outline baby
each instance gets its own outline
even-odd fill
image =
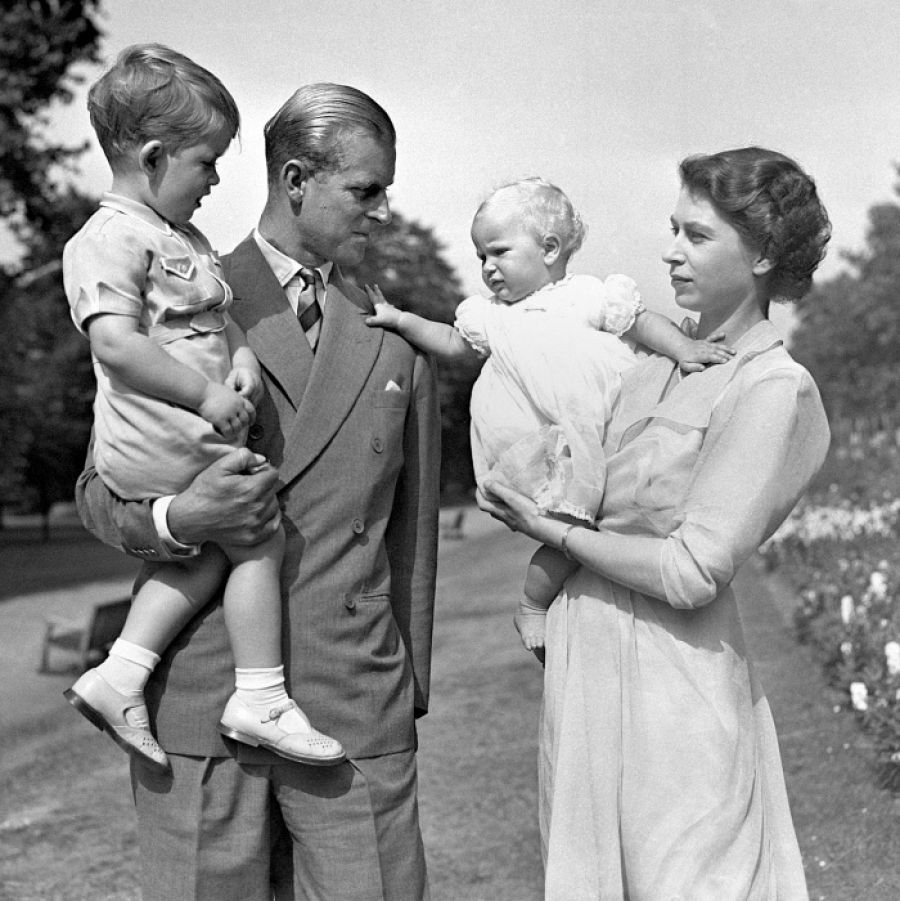
[[[129,46],[90,90],[88,104],[92,124],[112,170],[112,187],[93,216],[65,247],[62,270],[73,321],[89,339],[98,386],[94,409],[94,460],[98,474],[122,499],[156,499],[153,511],[158,530],[165,536],[168,501],[214,461],[242,446],[263,390],[259,363],[227,311],[233,296],[209,242],[189,221],[203,199],[219,181],[215,165],[239,130],[239,114],[233,99],[216,77],[187,58],[159,44]],[[286,691],[281,653],[281,567],[285,535],[280,531],[254,547],[204,545],[197,555],[146,567],[123,629],[105,662],[83,674],[65,694],[70,703],[132,755],[157,771],[169,772],[169,760],[151,732],[142,690],[162,653],[191,618],[213,598],[225,580],[224,612],[235,661],[235,689],[223,712],[218,731],[236,740],[267,748],[288,759],[314,765],[333,765],[345,759],[339,742],[316,731]],[[255,454],[255,467],[266,461]]]
[[[590,275],[567,275],[568,261],[582,244],[586,228],[567,196],[556,186],[534,177],[500,187],[481,204],[474,217],[471,234],[491,298],[472,296],[459,305],[454,326],[433,322],[388,304],[377,287],[366,288],[377,312],[366,323],[392,329],[423,350],[445,360],[475,356],[487,358],[471,394],[471,443],[476,481],[481,488],[489,477],[503,480],[534,500],[540,510],[571,522],[592,524],[601,503],[605,479],[605,460],[602,447],[607,420],[624,371],[634,364],[636,342],[677,360],[688,373],[730,359],[732,350],[713,341],[694,341],[663,316],[645,309],[633,279],[613,274],[604,281]],[[527,649],[543,648],[545,613],[571,568],[559,552],[543,546],[532,557],[515,623]]]

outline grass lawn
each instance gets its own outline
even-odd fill
[[[478,535],[467,530],[466,539],[442,545],[431,712],[420,724],[420,783],[421,813],[434,901],[538,901],[542,896],[535,793],[537,719],[541,684],[540,669],[519,647],[511,627],[511,614],[531,545],[524,538],[500,530]],[[832,709],[841,700],[828,693],[806,650],[794,644],[779,608],[786,600],[758,568],[743,573],[739,589],[748,637],[778,725],[791,802],[813,901],[896,901],[900,896],[900,809],[892,794],[877,788],[865,756],[866,745],[851,715]],[[15,729],[0,729],[0,901],[135,901],[137,850],[125,755],[61,701],[41,731],[16,736]],[[20,578],[9,570],[26,560],[51,581],[88,579],[121,561],[92,540],[61,538],[48,545],[0,542],[0,598]]]

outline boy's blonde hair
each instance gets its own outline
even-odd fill
[[[130,151],[150,140],[159,140],[172,152],[197,143],[222,126],[229,127],[233,138],[238,132],[240,124],[239,112],[232,96],[217,77],[185,56],[163,45],[150,43],[130,45],[121,52],[113,65],[91,88],[88,97],[90,120],[109,163],[114,169]]]
[[[562,257],[566,260],[581,247],[586,233],[586,227],[581,217],[563,191],[551,183],[537,177],[529,177],[505,184],[495,190],[478,208],[475,217],[500,202],[511,202],[521,210],[523,225],[531,231],[540,242],[549,234],[555,234],[560,240]]]

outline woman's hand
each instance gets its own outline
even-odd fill
[[[476,500],[480,508],[508,526],[511,530],[521,532],[539,541],[547,542],[551,539],[547,527],[550,520],[538,514],[536,505],[531,499],[496,479],[491,479],[476,491]]]

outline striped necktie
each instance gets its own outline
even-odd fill
[[[311,347],[315,349],[319,331],[319,324],[323,315],[318,298],[320,289],[324,287],[321,277],[317,270],[301,267],[297,275],[303,284],[298,294],[297,315],[301,326],[304,330]]]

